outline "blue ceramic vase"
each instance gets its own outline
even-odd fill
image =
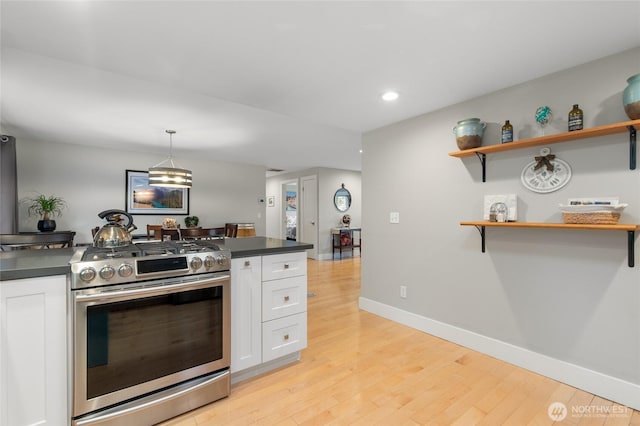
[[[460,150],[464,150],[474,148],[481,146],[483,134],[486,124],[476,117],[464,120],[458,121],[457,126],[453,127],[453,132],[456,138],[456,142]]]
[[[640,74],[636,74],[627,80],[628,85],[623,92],[623,103],[625,111],[629,118],[633,120],[640,119]]]

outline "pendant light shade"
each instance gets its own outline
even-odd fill
[[[172,135],[177,132],[174,130],[166,130],[170,137],[170,149],[168,158],[160,163],[148,169],[149,179],[149,185],[152,186],[176,188],[192,188],[192,172],[189,170],[180,168],[175,166],[172,156]]]

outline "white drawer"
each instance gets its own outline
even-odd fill
[[[296,252],[281,254],[262,256],[262,280],[267,281],[297,276],[306,275],[307,271],[307,257],[306,252],[302,251],[303,252]]]
[[[263,344],[262,363],[296,352],[307,347],[307,319],[306,312],[301,313],[270,321],[263,323]]]
[[[262,283],[262,321],[267,321],[307,311],[307,283],[306,276],[298,276],[296,277],[270,281]]]

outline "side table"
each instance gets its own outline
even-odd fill
[[[351,250],[351,255],[354,256],[354,248],[358,248],[361,254],[362,239],[361,234],[361,228],[331,228],[332,240],[332,258],[334,258],[336,251],[339,251],[340,259],[342,259],[342,253],[347,250]]]

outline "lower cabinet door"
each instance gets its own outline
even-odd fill
[[[0,396],[0,425],[14,426],[37,425],[49,425],[56,426],[68,424],[70,419],[67,412],[67,333],[66,276],[43,277],[13,280],[0,282]]]
[[[265,362],[287,355],[306,348],[307,344],[307,316],[306,311],[298,314],[292,315],[286,317],[264,322],[262,326],[263,342],[263,348],[262,361]]]
[[[231,372],[234,373],[262,363],[261,326],[262,322],[261,313],[261,256],[232,259],[231,264]]]

